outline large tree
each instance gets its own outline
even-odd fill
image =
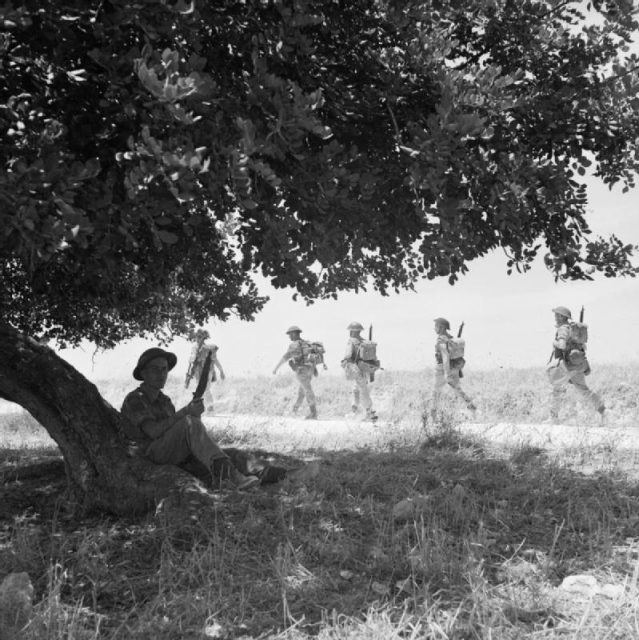
[[[139,459],[126,457],[117,414],[85,379],[32,337],[47,337],[72,345],[85,338],[104,348],[135,335],[177,336],[211,317],[252,317],[265,304],[251,277],[260,270],[277,287],[292,287],[307,300],[371,286],[381,291],[411,287],[419,278],[448,277],[452,283],[471,261],[500,246],[508,254],[506,268],[526,269],[540,250],[555,278],[591,278],[593,273],[633,275],[632,248],[616,237],[591,239],[585,215],[587,201],[583,177],[587,172],[609,184],[632,188],[639,160],[639,59],[626,50],[636,30],[631,0],[587,2],[566,0],[257,0],[206,2],[202,0],[4,0],[0,46],[0,235],[0,396],[25,406],[51,433],[65,456],[70,484],[86,502],[117,512],[144,509],[176,479]]]

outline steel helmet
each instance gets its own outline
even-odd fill
[[[439,324],[445,326],[446,330],[450,330],[450,324],[448,320],[444,318],[440,317],[434,319],[435,324]]]
[[[567,318],[571,318],[572,317],[571,312],[567,307],[561,306],[559,306],[552,309],[552,312],[563,316]]]
[[[358,322],[354,321],[356,322],[352,322],[348,325],[347,330],[351,331],[355,330],[356,331],[362,331],[364,328],[362,324]]]
[[[298,326],[294,325],[292,325],[287,329],[286,334],[297,332],[301,333],[302,331]]]

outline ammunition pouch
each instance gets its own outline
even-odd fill
[[[580,349],[572,349],[567,352],[565,357],[567,362],[571,365],[576,366],[582,365],[586,360],[585,352]]]

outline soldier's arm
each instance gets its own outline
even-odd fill
[[[148,436],[154,440],[160,437],[178,422],[188,415],[200,415],[203,411],[203,403],[202,399],[195,400],[184,407],[177,411],[171,406],[175,413],[161,420],[157,420],[144,400],[138,396],[132,396],[125,399],[121,412],[124,417],[135,426],[139,428]]]
[[[444,341],[439,341],[437,347],[437,348],[441,356],[444,373],[447,377],[450,372],[450,356],[448,350],[447,343]]]
[[[559,350],[566,350],[570,330],[568,325],[563,325],[558,328],[555,339],[553,342],[553,347]]]
[[[353,341],[349,340],[345,351],[344,356],[342,361],[353,362],[355,359],[355,345]]]

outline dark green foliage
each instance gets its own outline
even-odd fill
[[[0,45],[0,235],[0,301],[3,315],[18,329],[74,342],[86,337],[104,346],[149,330],[185,334],[193,323],[234,314],[250,319],[264,303],[250,277],[260,270],[276,287],[293,286],[306,300],[372,285],[382,292],[411,286],[420,277],[447,276],[453,283],[472,260],[499,246],[508,253],[508,268],[525,269],[545,244],[546,263],[557,277],[588,278],[598,269],[607,276],[636,273],[630,261],[633,249],[616,238],[588,240],[585,187],[578,181],[588,170],[607,183],[634,187],[639,132],[637,56],[625,56],[622,45],[635,31],[630,2],[592,3],[597,22],[584,27],[583,2],[487,0],[413,2],[280,0],[235,2],[35,0],[0,4],[3,23]]]

